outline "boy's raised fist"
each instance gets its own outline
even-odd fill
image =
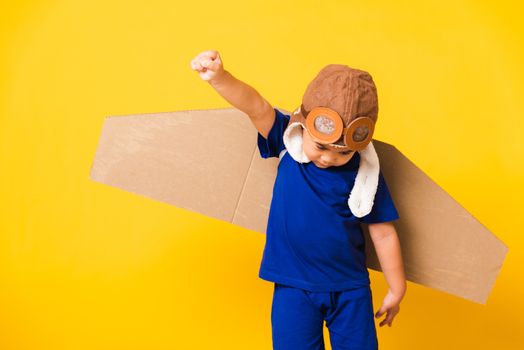
[[[199,73],[200,76],[203,80],[208,81],[215,79],[221,76],[224,72],[223,65],[220,56],[218,52],[214,50],[210,50],[208,51],[204,51],[197,55],[191,62],[191,68]]]

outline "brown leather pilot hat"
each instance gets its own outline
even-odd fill
[[[305,119],[308,113],[315,107],[327,107],[337,112],[341,117],[345,127],[347,127],[351,121],[359,117],[369,117],[375,124],[378,116],[378,100],[376,87],[371,76],[368,72],[340,64],[329,64],[322,69],[317,75],[308,85],[303,97],[299,113],[293,115],[290,124],[294,122],[300,122],[306,126]],[[332,144],[334,145],[343,146],[345,139],[341,138]]]

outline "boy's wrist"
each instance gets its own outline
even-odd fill
[[[212,79],[208,80],[208,83],[215,87],[224,83],[231,75],[228,71],[224,70],[222,71],[214,77]]]
[[[391,294],[392,294],[397,298],[400,300],[403,298],[406,292],[407,286],[405,280],[402,284],[398,286],[392,287],[389,288]]]

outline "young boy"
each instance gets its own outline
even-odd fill
[[[250,86],[232,76],[224,67],[217,51],[203,51],[191,61],[191,67],[223,97],[234,106],[247,114],[258,131],[258,147],[262,158],[279,157],[280,161],[274,187],[268,223],[266,242],[259,277],[275,283],[271,315],[273,348],[288,350],[324,350],[323,321],[328,327],[332,349],[374,349],[378,348],[369,277],[365,262],[364,240],[360,223],[368,223],[370,235],[389,289],[375,317],[386,316],[379,324],[391,326],[406,290],[406,283],[398,238],[392,221],[399,218],[378,165],[378,160],[371,141],[378,110],[376,89],[369,73],[342,65],[327,65],[308,86],[301,105],[290,117],[273,107]]]

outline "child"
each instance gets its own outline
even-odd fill
[[[280,161],[269,214],[266,242],[259,275],[263,279],[274,282],[274,289],[271,315],[273,348],[288,350],[324,350],[323,321],[328,328],[333,349],[378,349],[369,277],[365,262],[364,239],[359,222],[369,223],[369,230],[382,270],[389,285],[389,290],[376,314],[376,319],[386,314],[380,325],[391,326],[406,290],[406,284],[398,237],[391,221],[398,219],[398,215],[378,166],[378,160],[371,141],[378,110],[376,89],[369,73],[342,65],[327,65],[308,86],[301,105],[291,116],[284,114],[269,104],[255,89],[232,76],[224,67],[217,51],[204,51],[191,60],[191,67],[233,106],[246,113],[258,131],[258,147],[262,158],[279,157]]]

